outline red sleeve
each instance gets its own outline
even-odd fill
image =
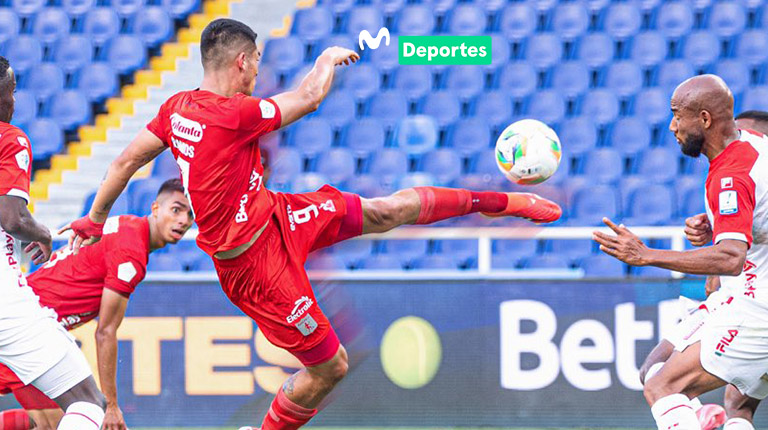
[[[0,135],[0,195],[8,195],[22,198],[29,204],[30,173],[32,162],[32,155],[29,140],[25,134],[19,130],[11,130]]]
[[[751,248],[752,240],[753,213],[755,206],[755,182],[745,173],[723,172],[712,177],[708,185],[707,192],[708,205],[712,213],[713,221],[713,235],[715,244],[723,240],[729,239],[745,241]]]
[[[146,274],[147,251],[141,248],[143,242],[134,240],[123,240],[115,249],[110,251],[107,257],[107,272],[104,283],[105,287],[117,292],[127,297],[134,291],[136,287],[144,278]]]
[[[149,131],[157,137],[168,147],[166,136],[166,130],[170,129],[166,125],[168,118],[166,114],[165,103],[160,108],[157,115],[148,123],[146,127],[148,131]]]
[[[241,128],[251,133],[252,137],[256,138],[269,133],[280,128],[281,124],[281,113],[278,106],[270,99],[264,99],[245,96],[241,104],[240,114],[241,116],[240,120]]]

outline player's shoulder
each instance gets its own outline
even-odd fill
[[[103,231],[104,237],[107,241],[110,248],[117,249],[135,249],[143,250],[148,247],[149,239],[149,227],[147,218],[133,215],[117,215],[109,218],[105,223]]]
[[[277,113],[277,105],[271,99],[245,95],[241,93],[237,93],[232,99],[237,98],[239,104],[242,112],[246,113],[249,117],[252,117],[254,113],[262,119],[271,119],[275,117]]]
[[[30,140],[24,131],[12,124],[0,122],[0,147],[4,148],[8,146],[17,146],[25,148],[30,148]]]

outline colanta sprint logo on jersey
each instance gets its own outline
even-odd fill
[[[170,116],[172,132],[178,137],[193,142],[200,142],[203,135],[203,126],[197,122],[186,118],[176,113],[175,113]]]

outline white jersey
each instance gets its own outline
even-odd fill
[[[740,130],[740,138],[727,146],[725,150],[711,161],[706,187],[707,214],[713,229],[713,240],[714,244],[727,239],[745,241],[749,246],[742,274],[736,276],[720,276],[722,291],[732,295],[744,295],[760,301],[768,305],[768,137],[750,130]]]

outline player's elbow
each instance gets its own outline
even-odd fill
[[[98,344],[107,341],[111,339],[116,339],[116,329],[111,327],[99,327],[95,332],[95,338]]]

